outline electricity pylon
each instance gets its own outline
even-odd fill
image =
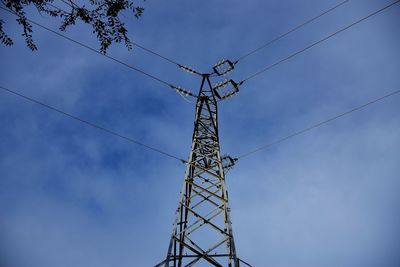
[[[237,257],[231,222],[227,188],[225,182],[225,171],[234,165],[235,159],[221,156],[218,129],[218,102],[235,94],[238,90],[238,85],[231,80],[225,80],[212,87],[210,80],[210,74],[202,74],[202,80],[196,103],[194,128],[191,151],[188,159],[186,172],[177,210],[167,254],[165,260],[156,266],[164,267],[203,266],[221,266],[238,267],[242,261]],[[221,92],[223,88],[229,85],[232,89],[227,93]],[[177,89],[181,92],[186,92],[181,88]]]

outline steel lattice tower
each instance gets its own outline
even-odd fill
[[[221,82],[213,87],[210,81],[210,74],[202,74],[202,80],[196,104],[194,127],[191,150],[187,164],[183,186],[181,192],[175,220],[167,254],[165,260],[156,266],[164,267],[199,266],[222,266],[237,267],[242,261],[237,257],[231,223],[227,189],[225,183],[225,173],[228,168],[233,166],[235,160],[230,157],[221,157],[218,129],[218,101],[230,96],[230,94],[221,95],[216,88],[221,88],[228,84],[234,86],[235,92],[239,89],[232,80]]]

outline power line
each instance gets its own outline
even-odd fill
[[[328,123],[345,116],[365,108],[370,105],[374,104],[399,93],[400,93],[400,90],[396,90],[398,91],[395,91],[375,99],[369,102],[362,105],[356,107],[352,109],[334,116],[330,118],[306,128],[288,135],[284,137],[265,145],[261,146],[260,147],[243,154],[238,157],[238,159],[240,159],[248,156],[259,151],[266,149],[272,146],[283,142],[289,139],[294,137],[305,133],[321,126]]]
[[[160,58],[172,64],[173,64],[182,69],[188,68],[194,71],[192,72],[199,75],[201,75],[201,74],[188,67],[185,67],[185,65],[181,64],[174,60],[150,49],[136,42],[130,41],[131,44],[143,50]],[[67,11],[51,3],[46,3],[50,6],[56,9],[65,13],[69,13]],[[73,5],[65,1],[61,1],[72,8],[80,8],[74,2]]]
[[[262,73],[288,60],[323,42],[344,31],[354,26],[375,15],[383,11],[400,2],[400,0],[398,0],[366,16],[335,32],[323,38],[292,54],[287,57],[276,62],[260,70],[249,76],[243,80],[242,79],[242,83],[249,80]]]
[[[173,64],[178,66],[178,67],[183,65],[175,61],[156,52],[147,48],[140,44],[136,42],[133,42],[131,41],[132,44],[137,47],[145,51],[161,58]]]
[[[316,20],[321,17],[327,14],[341,6],[350,1],[351,0],[346,0],[336,5],[316,16],[306,21],[286,32],[276,37],[268,42],[249,52],[239,57],[236,61],[236,63],[266,47],[269,46],[274,43],[293,32]]]
[[[61,37],[78,45],[107,58],[124,66],[130,69],[140,73],[153,79],[161,83],[166,85],[172,89],[176,88],[177,87],[155,76],[135,67],[118,59],[102,53],[96,49],[76,40],[69,37],[43,25],[37,22],[27,18],[26,20],[33,24]],[[13,12],[12,11],[0,6],[0,9],[4,10],[14,15],[18,16],[19,15]]]
[[[202,74],[194,69],[185,65],[179,63],[158,53],[145,47],[141,45],[136,42],[133,42],[131,41],[132,44],[137,47],[149,53],[157,56],[175,65],[181,69],[187,72],[201,76]]]
[[[158,149],[131,138],[96,124],[81,118],[57,108],[49,105],[15,91],[0,85],[0,89],[4,90],[4,91],[24,99],[33,103],[37,104],[50,110],[58,113],[75,120],[85,124],[96,129],[107,133],[113,136],[123,139],[127,141],[143,147],[168,157],[178,160],[183,163],[186,163],[186,161],[178,157],[171,154]]]

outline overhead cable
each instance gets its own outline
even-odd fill
[[[160,58],[172,64],[173,64],[186,71],[189,69],[191,73],[201,75],[200,73],[193,69],[185,66],[185,65],[179,63],[172,59],[150,49],[136,42],[130,41],[131,44],[143,50]],[[56,9],[65,13],[69,13],[67,11],[51,3],[48,3],[48,5]],[[68,5],[72,8],[80,8],[74,3],[73,5],[65,1],[61,1]]]
[[[235,62],[236,63],[253,54],[259,51],[260,50],[265,48],[276,42],[286,36],[307,25],[308,24],[329,13],[341,6],[350,1],[351,0],[346,0],[324,11],[320,14],[304,22],[284,33],[276,37],[268,42],[249,52],[239,57]]]
[[[272,64],[265,67],[244,79],[242,83],[247,81],[274,67],[300,54],[321,43],[333,37],[338,34],[343,32],[348,29],[362,22],[375,15],[376,15],[400,2],[400,0],[396,0],[398,1],[393,2],[378,10],[373,12],[366,16],[335,32],[321,39],[290,55]]]
[[[71,38],[63,34],[43,25],[37,22],[27,18],[27,20],[31,23],[63,38],[89,50],[107,58],[124,66],[130,69],[140,73],[157,81],[163,84],[176,91],[176,86],[166,81],[146,72],[131,65],[113,57],[102,53],[96,49],[85,44],[81,42]],[[2,9],[8,12],[17,16],[19,16],[17,14],[3,7],[0,7],[0,9]]]
[[[251,155],[262,150],[268,149],[269,148],[274,145],[276,145],[296,136],[300,135],[326,124],[357,111],[361,111],[360,110],[365,108],[370,105],[374,104],[388,98],[400,93],[400,90],[397,90],[385,95],[370,101],[364,104],[351,109],[345,112],[336,115],[332,117],[308,127],[288,135],[282,138],[276,140],[272,142],[245,153],[239,156],[238,159],[240,159]]]
[[[84,119],[72,114],[50,105],[30,97],[18,92],[5,87],[0,85],[0,89],[4,91],[19,97],[32,103],[34,103],[55,112],[80,122],[98,130],[102,131],[115,137],[117,137],[129,142],[143,147],[154,152],[156,152],[165,156],[178,160],[183,163],[186,163],[186,161],[178,157],[154,147],[148,145],[129,137],[116,132],[116,131],[104,127]]]

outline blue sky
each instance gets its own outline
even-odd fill
[[[6,267],[135,266],[153,266],[165,257],[185,168],[180,163],[96,130],[0,91],[0,263]],[[255,266],[373,267],[378,266],[399,267],[400,181],[400,144],[399,95],[380,103],[241,160],[227,176],[234,233],[238,255]],[[397,5],[245,83],[237,96],[219,105],[221,152],[236,156],[395,90],[400,87],[400,19],[400,9]],[[185,159],[190,149],[195,103],[188,103],[173,91],[159,83],[36,27],[33,35],[39,50],[31,53],[19,36],[20,30],[11,16],[0,10],[7,31],[14,37],[15,45],[11,47],[0,46],[0,84]],[[222,58],[236,58],[339,2],[331,0],[239,1],[175,1],[148,0],[142,4],[146,9],[142,18],[129,20],[130,36],[132,40],[203,72]],[[239,80],[389,3],[385,0],[353,0],[315,22],[241,62],[231,76]],[[138,49],[128,51],[122,46],[112,45],[109,54],[170,82],[197,91],[200,80],[159,59]],[[96,47],[97,41],[87,26],[80,25],[67,31],[69,36]],[[58,27],[55,21],[32,12],[31,17],[53,28]]]

